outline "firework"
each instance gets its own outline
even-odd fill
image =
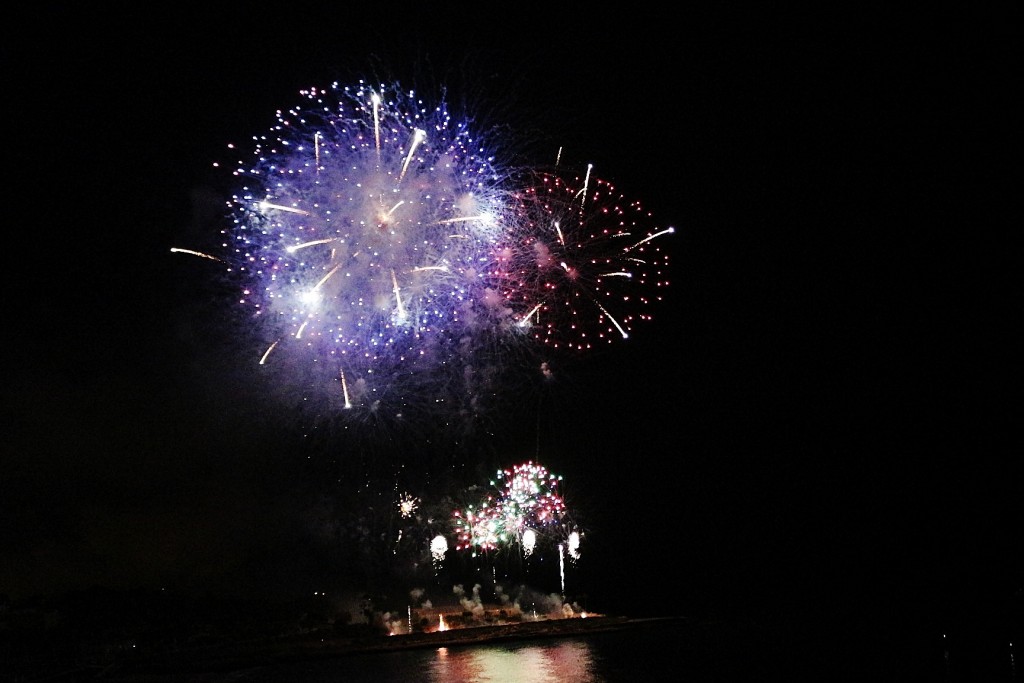
[[[628,338],[637,322],[650,320],[655,303],[661,300],[668,285],[668,254],[661,248],[661,240],[675,229],[655,227],[651,214],[637,201],[628,199],[607,181],[590,177],[589,170],[586,176],[569,180],[552,174],[539,174],[536,183],[522,193],[524,221],[528,226],[520,246],[523,255],[510,279],[507,295],[516,310],[527,310],[527,315],[520,321],[538,341],[550,346],[584,350]]]
[[[578,560],[580,556],[579,545],[580,547],[580,534],[576,531],[572,531],[569,535],[567,544],[568,546],[568,551],[572,560]]]
[[[448,548],[448,544],[446,538],[442,535],[437,535],[430,541],[430,550],[432,559],[435,569],[437,569],[443,561]]]
[[[453,119],[444,107],[429,109],[413,94],[382,86],[346,88],[302,90],[304,104],[279,113],[270,133],[255,137],[251,157],[241,159],[234,173],[244,186],[229,202],[235,220],[227,235],[228,260],[243,289],[239,302],[248,309],[264,339],[259,365],[283,368],[285,380],[298,381],[305,392],[325,387],[334,404],[343,408],[388,408],[397,413],[414,401],[471,404],[488,393],[488,366],[496,345],[515,337],[514,313],[497,289],[518,227],[509,220],[506,179],[466,125]]]
[[[409,518],[419,506],[420,499],[405,492],[399,499],[398,504],[398,508],[402,518]]]
[[[227,203],[233,221],[224,232],[223,254],[216,256],[188,249],[171,249],[225,263],[239,306],[257,338],[252,357],[276,389],[328,416],[346,411],[405,419],[416,413],[475,416],[516,383],[507,375],[527,367],[533,375],[551,378],[550,364],[530,351],[534,348],[584,350],[626,338],[639,321],[648,320],[667,283],[668,258],[659,243],[673,228],[657,228],[649,213],[588,171],[583,178],[505,169],[466,121],[452,117],[445,105],[430,106],[398,85],[359,85],[300,90],[299,105],[278,111],[272,125],[239,154],[233,169],[237,190]]]
[[[529,462],[498,472],[498,479],[504,481],[501,499],[501,512],[505,528],[519,540],[528,528],[537,529],[557,525],[565,511],[565,503],[555,490],[562,477],[550,473],[541,465]]]
[[[513,544],[522,547],[527,557],[534,552],[540,532],[558,530],[567,512],[566,505],[556,489],[562,477],[552,474],[540,464],[529,462],[515,466],[510,470],[500,470],[491,485],[500,487],[498,495],[489,495],[477,505],[472,505],[453,513],[453,526],[458,540],[456,550],[469,549],[487,551]]]
[[[527,558],[531,555],[536,547],[537,539],[536,532],[533,530],[528,528],[523,532],[522,539],[522,543],[524,554]]]
[[[463,510],[457,510],[453,512],[453,526],[457,539],[456,550],[470,549],[475,553],[477,549],[485,551],[495,550],[501,545],[505,543],[508,539],[503,523],[501,507],[489,498],[479,505],[471,505]]]

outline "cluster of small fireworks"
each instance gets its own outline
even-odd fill
[[[549,472],[545,467],[531,461],[497,473],[497,479],[503,482],[499,494],[489,496],[477,505],[454,511],[452,521],[457,538],[456,550],[488,551],[510,544],[519,544],[528,557],[537,545],[537,533],[559,529],[566,515],[567,509],[563,499],[557,492],[557,487],[562,478]],[[492,481],[491,486],[498,486],[498,481]]]
[[[626,338],[639,320],[648,320],[667,283],[668,258],[658,243],[674,229],[657,227],[650,214],[591,173],[571,178],[555,172],[519,173],[502,167],[464,121],[454,119],[445,106],[430,107],[400,87],[361,83],[355,87],[333,86],[300,91],[302,105],[279,111],[270,132],[253,137],[252,150],[238,159],[233,172],[241,187],[227,204],[234,221],[224,231],[223,254],[217,257],[186,249],[173,250],[223,261],[261,344],[252,359],[306,401],[313,398],[331,414],[349,408],[397,417],[422,409],[473,416],[504,389],[499,376],[526,345],[581,351]],[[531,370],[549,376],[551,366],[538,360]]]

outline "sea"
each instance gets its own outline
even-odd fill
[[[752,623],[697,623],[684,619],[650,619],[619,630],[503,642],[357,654],[257,666],[178,679],[204,683],[278,683],[284,681],[316,683],[592,683],[649,682],[698,683],[708,681],[944,681],[1020,681],[1013,643],[994,638],[975,640],[938,633],[859,633],[855,636],[840,630],[779,628],[775,625]]]

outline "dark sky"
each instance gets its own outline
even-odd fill
[[[799,17],[556,10],[438,10],[410,17],[336,3],[259,11],[150,10],[129,16],[103,9],[30,11],[31,18],[8,22],[5,149],[9,203],[3,459],[0,463],[0,592],[14,598],[91,585],[215,587],[281,576],[304,589],[331,574],[331,553],[315,546],[317,500],[343,498],[357,463],[383,458],[411,478],[437,453],[473,472],[535,458],[559,474],[589,525],[588,587],[611,607],[666,613],[894,600],[936,611],[1005,598],[1024,589],[1020,536],[1017,348],[1010,354],[1021,303],[1010,283],[1008,139],[1012,24],[992,18],[829,15]],[[227,175],[210,168],[227,146],[263,131],[302,87],[384,76],[404,83],[446,84],[450,100],[472,102],[526,141],[523,155],[557,147],[638,198],[666,225],[674,225],[672,286],[660,314],[622,346],[561,366],[560,388],[538,405],[512,397],[486,436],[452,446],[426,428],[353,437],[343,432],[309,438],[296,417],[264,403],[211,307],[222,294],[204,266],[171,255],[170,248],[212,245],[220,225],[209,213]]]

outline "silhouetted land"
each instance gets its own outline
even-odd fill
[[[122,683],[153,683],[210,680],[257,667],[404,649],[469,646],[481,643],[574,636],[629,629],[672,627],[692,651],[722,658],[769,659],[782,665],[833,667],[838,663],[868,665],[884,672],[931,670],[949,660],[963,672],[1004,671],[1014,660],[1013,643],[1020,643],[1024,621],[1019,598],[951,613],[947,619],[923,618],[923,614],[875,604],[858,611],[827,613],[779,609],[758,616],[704,617],[677,616],[645,618],[597,614],[534,614],[489,604],[472,612],[451,606],[393,611],[390,630],[373,601],[365,600],[366,613],[350,613],[319,600],[240,599],[214,595],[183,596],[164,591],[121,591],[94,588],[53,598],[13,602],[0,598],[0,682],[107,680]]]
[[[471,612],[456,607],[416,609],[405,619],[391,622],[398,625],[394,635],[367,601],[364,615],[325,609],[320,601],[273,602],[214,597],[186,597],[161,591],[117,591],[95,589],[16,605],[4,601],[0,610],[0,657],[6,664],[0,681],[59,680],[160,680],[165,677],[229,671],[280,662],[389,650],[473,644],[484,642],[573,635],[631,627],[653,621],[619,616],[571,614],[571,616],[527,614],[497,606]]]

